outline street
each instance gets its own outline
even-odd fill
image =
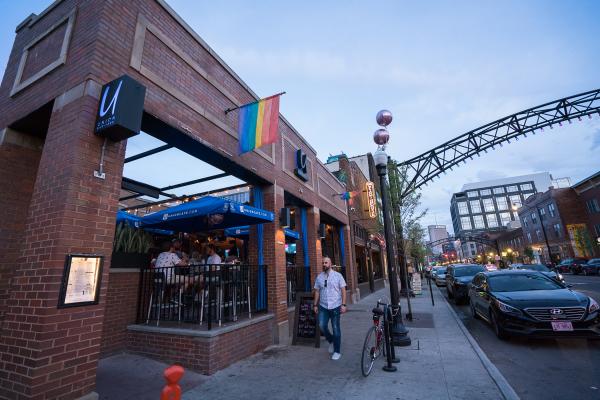
[[[522,399],[600,399],[600,342],[583,339],[540,339],[512,338],[507,341],[500,341],[486,322],[472,319],[468,305],[457,306],[449,302],[480,346],[513,387]],[[600,300],[600,276],[577,276],[564,274],[566,282],[573,285],[572,289],[579,291],[597,300]],[[445,287],[440,289],[446,295]]]

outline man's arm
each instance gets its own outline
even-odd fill
[[[315,313],[315,315],[318,311],[319,299],[320,294],[318,289],[313,289],[314,291],[313,310]]]
[[[346,303],[347,293],[346,288],[345,286],[341,288],[342,298],[342,305],[341,312],[344,313],[346,312],[346,306],[344,306]]]

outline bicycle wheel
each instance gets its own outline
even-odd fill
[[[361,370],[364,377],[368,376],[372,370],[374,362],[377,357],[379,352],[377,340],[376,329],[373,325],[368,331],[364,342],[363,349],[361,357]]]

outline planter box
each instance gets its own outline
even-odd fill
[[[111,268],[140,268],[149,267],[150,263],[150,254],[135,253],[113,252],[111,259]]]

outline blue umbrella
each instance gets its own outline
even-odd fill
[[[211,196],[205,197],[147,215],[142,218],[142,226],[163,229],[168,229],[180,232],[195,232],[254,224],[274,221],[274,214],[268,211],[228,200]]]
[[[116,222],[118,226],[119,223],[124,223],[129,225],[135,228],[140,228],[142,224],[142,218],[138,216],[131,214],[121,210],[117,212]],[[172,235],[174,232],[170,230],[166,230],[147,228],[141,228],[148,232],[163,235]]]

